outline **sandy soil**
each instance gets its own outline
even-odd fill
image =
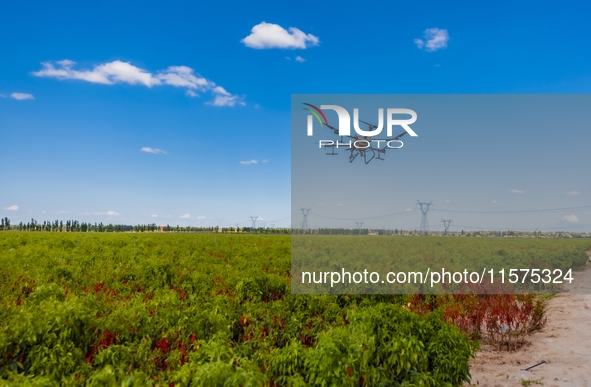
[[[565,386],[591,386],[591,265],[589,261],[585,270],[573,273],[574,280],[572,285],[565,286],[564,291],[549,301],[547,313],[548,321],[544,328],[528,337],[529,344],[514,352],[498,352],[484,346],[475,359],[470,362],[472,378],[471,385],[498,387],[513,386],[534,386],[542,385],[546,387]],[[546,363],[527,371],[523,370],[544,360]]]

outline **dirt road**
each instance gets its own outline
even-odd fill
[[[573,274],[574,279],[573,284],[565,287],[565,291],[549,301],[547,313],[548,322],[542,330],[528,337],[529,344],[514,352],[497,352],[485,347],[471,363],[472,385],[497,387],[514,386],[534,386],[542,385],[546,387],[569,386],[591,387],[591,264],[588,262],[586,269]],[[542,361],[547,362],[526,372],[522,370]]]

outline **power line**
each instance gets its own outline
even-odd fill
[[[268,222],[281,223],[279,222],[285,221],[291,219],[291,216],[288,216],[280,219],[272,220],[268,220]]]
[[[351,220],[355,221],[356,219],[371,220],[389,219],[394,218],[402,217],[412,215],[417,212],[415,210],[408,211],[403,211],[396,213],[382,215],[370,217],[343,218],[321,215],[314,213],[310,214],[311,216],[328,219],[341,220]]]
[[[459,228],[483,231],[505,231],[509,230],[514,231],[520,231],[531,232],[531,229],[525,228],[508,228],[506,227],[502,228],[474,226],[455,224],[455,226]],[[575,228],[584,227],[591,227],[591,224],[582,224],[580,225],[576,225],[560,226],[560,228],[554,227],[555,228],[549,227],[541,227],[543,226],[538,227],[538,230],[547,230],[555,232],[559,232],[563,229]]]
[[[591,209],[591,206],[578,206],[580,207],[556,208],[541,209],[529,210],[517,210],[495,211],[471,211],[455,210],[451,210],[433,209],[433,211],[452,213],[482,214],[496,214],[519,213],[533,213],[556,212],[563,211],[580,210]]]

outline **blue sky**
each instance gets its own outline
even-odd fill
[[[192,225],[250,225],[249,215],[259,215],[268,225],[287,226],[290,222],[290,94],[317,93],[587,93],[591,91],[590,51],[587,28],[591,5],[581,2],[390,2],[293,3],[255,2],[152,3],[146,1],[87,3],[4,2],[0,7],[0,49],[5,59],[0,64],[0,149],[2,153],[0,214],[14,221],[68,219],[132,224],[145,223]],[[576,169],[557,206],[586,205],[590,193],[582,170]],[[582,212],[572,225],[591,224]],[[503,163],[491,158],[481,163]]]

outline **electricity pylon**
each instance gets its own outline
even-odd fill
[[[300,209],[302,212],[303,216],[303,220],[301,226],[302,229],[307,229],[309,228],[308,221],[307,217],[309,212],[312,209],[308,208],[300,208]]]
[[[447,236],[448,235],[448,231],[451,223],[453,219],[447,220],[442,219],[442,221],[444,224],[445,231],[443,235],[443,236]]]
[[[258,218],[258,216],[250,216],[252,223],[252,230],[256,230],[256,221]]]
[[[359,236],[360,235],[360,231],[362,226],[363,226],[364,222],[356,222],[358,221],[355,222],[359,232]]]
[[[420,229],[423,235],[426,235],[429,230],[429,228],[427,214],[431,205],[432,205],[432,202],[429,202],[429,203],[417,201],[418,204],[422,213],[422,217]]]

